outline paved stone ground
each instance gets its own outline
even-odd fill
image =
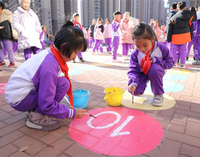
[[[155,149],[145,154],[139,155],[141,157],[199,157],[200,155],[200,70],[198,66],[192,66],[191,64],[192,58],[191,61],[187,63],[190,72],[185,72],[184,74],[188,78],[185,80],[179,80],[173,81],[184,86],[183,91],[173,92],[174,91],[165,93],[176,99],[176,104],[173,108],[166,110],[154,110],[156,111],[142,110],[142,111],[148,114],[157,120],[163,128],[164,134],[162,141]],[[27,128],[25,125],[27,118],[25,113],[16,111],[9,106],[6,101],[3,93],[0,96],[0,156],[5,157],[9,156],[14,157],[29,157],[27,156],[48,157],[54,156],[61,157],[104,157],[107,155],[98,154],[87,149],[72,140],[69,134],[69,125],[71,121],[67,119],[63,121],[63,126],[55,131],[49,132],[41,131]],[[86,61],[85,63],[68,63],[70,69],[76,69],[77,66],[81,72],[81,74],[70,76],[74,90],[78,88],[87,89],[92,93],[88,104],[87,110],[108,107],[104,99],[104,88],[114,86],[120,87],[127,90],[127,78],[128,62],[125,62],[117,64],[113,64],[110,62],[111,56],[105,54],[103,55],[91,55],[91,50],[89,50],[83,54]],[[0,83],[7,82],[12,73],[14,72],[15,68],[10,69],[5,67],[0,70]],[[80,67],[88,65],[100,65],[95,69],[80,70]],[[25,61],[24,60],[23,56],[15,56],[16,64],[18,66]],[[19,149],[25,146],[30,146],[25,152],[19,152]],[[6,58],[6,62],[8,65],[8,61]],[[121,59],[120,54],[118,59]]]

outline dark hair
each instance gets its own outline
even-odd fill
[[[138,39],[143,39],[156,40],[157,42],[157,38],[155,34],[155,33],[151,27],[152,26],[148,26],[150,25],[143,23],[138,24],[140,25],[136,25],[132,31],[132,38],[133,40]]]
[[[185,8],[186,6],[186,2],[184,1],[180,1],[179,3],[178,1],[177,7],[180,11],[181,10]]]
[[[87,28],[86,26],[85,30],[89,30],[88,26]]]
[[[76,51],[82,51],[82,52],[86,51],[87,47],[87,42],[85,38],[84,37],[83,31],[78,27],[73,27],[73,23],[70,21],[68,19],[58,32],[55,37],[54,44],[59,51],[65,56],[69,58],[70,58],[71,54]]]
[[[73,16],[73,18],[77,16],[79,16],[79,14],[78,13],[74,13]]]
[[[0,7],[2,7],[2,10],[5,9],[5,5],[0,1]]]
[[[177,2],[173,2],[171,5],[172,10],[173,9],[177,9]]]
[[[105,19],[109,21],[110,24],[110,20],[107,18]]]
[[[121,12],[119,11],[115,11],[113,14],[113,16],[117,15],[121,15]]]
[[[103,21],[103,19],[101,17],[96,20],[98,21]]]

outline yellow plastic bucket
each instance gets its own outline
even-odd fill
[[[104,100],[106,100],[106,103],[110,106],[120,106],[122,103],[122,99],[124,91],[125,92],[122,88],[116,87],[107,87],[109,88],[105,88],[104,91],[105,95]]]

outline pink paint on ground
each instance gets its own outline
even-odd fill
[[[118,107],[109,107],[107,108],[102,108],[91,110],[88,113],[95,115],[97,119],[92,118],[86,115],[81,119],[74,119],[71,123],[69,127],[69,132],[72,139],[78,143],[92,151],[100,154],[120,156],[128,156],[144,154],[150,151],[158,146],[162,139],[163,135],[163,130],[161,124],[153,118],[147,114],[137,110],[130,109]]]
[[[182,69],[191,69],[193,67],[186,65],[185,64],[185,68]],[[180,68],[180,66],[181,65],[177,64],[177,68]]]
[[[6,86],[7,83],[0,83],[0,94],[4,94]]]

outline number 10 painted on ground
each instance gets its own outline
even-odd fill
[[[87,122],[88,126],[95,129],[104,129],[112,126],[116,124],[120,121],[121,117],[122,116],[118,113],[113,111],[103,111],[105,112],[101,112],[95,115],[95,117],[96,117],[103,114],[112,114],[116,115],[117,119],[114,122],[107,125],[106,126],[96,127],[93,126],[92,123],[91,123],[94,118],[91,117]],[[129,116],[120,126],[111,133],[110,137],[113,137],[121,135],[126,135],[131,133],[129,131],[121,132],[120,131],[135,117],[133,116]]]

